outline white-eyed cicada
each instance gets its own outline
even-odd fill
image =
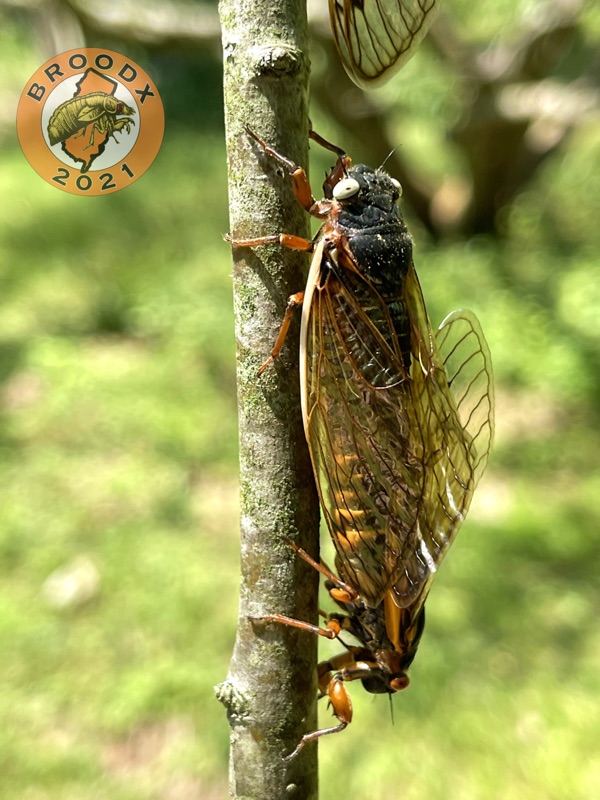
[[[324,182],[324,200],[314,201],[305,171],[278,153],[247,129],[259,146],[290,172],[296,197],[310,214],[325,221],[312,243],[288,233],[231,242],[238,247],[275,243],[313,253],[306,289],[291,298],[280,335],[264,368],[279,353],[294,307],[302,303],[300,370],[302,413],[322,508],[335,548],[337,575],[296,547],[299,554],[326,576],[329,593],[344,613],[328,614],[325,629],[275,614],[260,619],[292,625],[334,639],[343,631],[355,635],[359,646],[343,644],[346,652],[319,665],[319,689],[329,697],[338,725],[305,735],[294,754],[308,741],[346,727],[353,714],[345,683],[359,679],[370,693],[393,693],[408,686],[407,670],[415,656],[424,625],[424,606],[432,579],[467,513],[475,487],[487,463],[493,435],[493,386],[489,352],[478,321],[469,311],[452,312],[434,333],[430,325],[412,258],[412,242],[398,207],[401,185],[382,170],[352,165],[349,156],[311,131],[311,138],[337,154],[337,161]]]
[[[408,61],[427,32],[435,14],[438,0],[329,0],[330,19],[336,45],[343,64],[348,74],[356,84],[364,88],[369,88],[384,82],[403,66]]]

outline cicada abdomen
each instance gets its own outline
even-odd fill
[[[291,172],[296,194],[308,212],[325,221],[312,243],[287,234],[232,241],[235,246],[255,246],[273,242],[314,253],[305,291],[294,296],[270,360],[279,353],[293,306],[302,302],[300,378],[303,419],[323,512],[335,549],[337,574],[299,550],[299,554],[327,576],[329,593],[344,613],[329,614],[325,629],[275,614],[263,618],[309,630],[333,638],[346,631],[358,640],[359,646],[344,644],[347,652],[319,666],[319,686],[331,702],[338,725],[306,734],[295,751],[321,735],[344,729],[353,716],[345,683],[359,679],[370,693],[393,693],[408,686],[407,670],[415,656],[424,626],[424,606],[431,582],[467,513],[477,483],[487,463],[493,436],[493,383],[489,351],[476,317],[468,311],[452,312],[435,332],[431,328],[412,257],[412,241],[398,207],[401,185],[383,171],[360,165],[353,167],[347,155],[311,132],[312,138],[339,155],[324,184],[324,200],[314,201],[305,172],[248,131],[262,148]]]
[[[338,53],[347,72],[355,83],[364,88],[370,88],[386,81],[408,61],[427,32],[437,10],[437,0],[329,0],[330,20]]]

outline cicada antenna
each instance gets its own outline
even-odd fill
[[[386,164],[396,151],[399,147],[394,147],[386,157],[382,163],[379,168],[382,171]]]

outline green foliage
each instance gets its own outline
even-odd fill
[[[170,98],[177,124],[168,125],[163,147],[153,168],[129,190],[104,198],[71,197],[47,185],[28,167],[13,139],[0,150],[0,195],[4,209],[0,232],[0,283],[4,308],[0,317],[0,542],[1,598],[0,800],[135,800],[225,797],[228,730],[211,688],[226,676],[236,614],[237,528],[235,364],[229,250],[220,237],[227,229],[225,155],[220,135],[198,130],[198,105],[188,126],[181,97]],[[350,686],[356,719],[344,734],[322,740],[322,796],[415,800],[425,798],[586,799],[600,794],[599,712],[600,660],[597,607],[599,497],[598,377],[600,136],[597,127],[581,125],[564,153],[548,162],[506,215],[504,243],[482,238],[434,248],[416,229],[416,262],[434,324],[455,306],[470,306],[479,313],[491,347],[498,381],[498,433],[496,450],[467,522],[431,591],[427,627],[407,692],[393,698],[393,726],[387,700]],[[48,577],[80,558],[92,563],[98,578],[87,598],[62,606],[50,595]],[[20,28],[1,36],[7,81],[22,85],[40,59],[16,63],[27,42]],[[440,113],[452,110],[436,64],[406,103],[433,102]],[[499,21],[481,13],[473,22],[473,36],[488,37]],[[420,121],[414,145],[439,141],[439,132]],[[452,167],[452,152],[432,155],[431,170]],[[497,2],[498,15],[515,6]],[[323,702],[321,722],[331,720]]]

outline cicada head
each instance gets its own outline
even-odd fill
[[[353,262],[363,274],[377,274],[384,270],[396,275],[398,258],[402,255],[402,265],[407,266],[411,259],[410,237],[407,232],[398,202],[401,195],[401,185],[381,169],[373,169],[364,165],[358,165],[347,170],[347,175],[332,186],[332,216],[336,221],[339,231],[347,237],[348,250],[352,251]]]
[[[130,116],[135,114],[135,109],[132,107],[121,101],[119,101],[116,114],[121,115],[125,115]]]
[[[332,188],[332,196],[345,208],[354,208],[361,211],[370,207],[388,213],[393,210],[402,193],[401,184],[382,170],[376,169],[361,164],[350,168],[345,177],[339,180]]]
[[[360,679],[364,689],[370,693],[379,694],[391,694],[404,689],[409,685],[410,681],[409,677],[402,671],[391,675],[374,670],[369,677]]]
[[[379,668],[372,670],[370,676],[360,679],[366,691],[378,694],[386,693],[391,694],[406,689],[410,682],[407,671],[415,658],[424,626],[425,616],[422,608],[413,626],[401,631],[401,641],[400,650],[385,647],[374,651],[375,659]]]
[[[111,95],[108,95],[104,101],[104,107],[107,112],[112,115],[131,115],[135,113],[134,109],[130,107],[122,101]]]

